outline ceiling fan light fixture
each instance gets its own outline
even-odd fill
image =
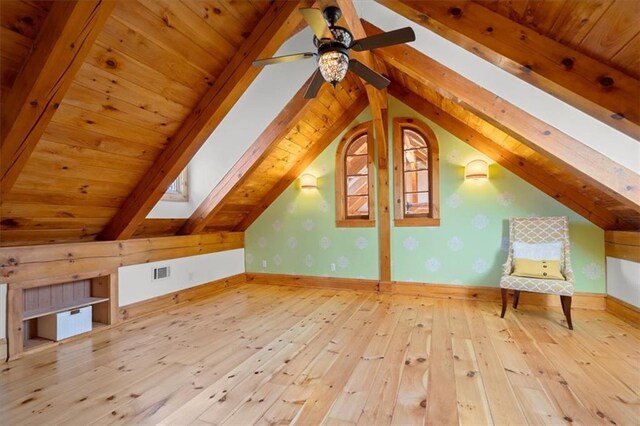
[[[341,51],[333,50],[335,51],[328,51],[321,54],[318,61],[320,72],[325,80],[334,87],[343,80],[347,72],[349,65],[349,56]]]

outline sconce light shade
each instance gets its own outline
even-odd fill
[[[480,180],[484,180],[488,179],[489,175],[488,164],[484,160],[478,159],[479,160],[474,160],[468,163],[465,168],[465,179]]]
[[[313,175],[309,174],[304,174],[300,176],[300,187],[303,189],[316,189],[317,187],[317,177]]]

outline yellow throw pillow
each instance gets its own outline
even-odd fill
[[[552,261],[544,260],[540,261],[520,258],[516,258],[514,261],[514,270],[511,275],[516,276],[546,279],[561,280],[565,280],[565,279],[560,270],[560,261]]]

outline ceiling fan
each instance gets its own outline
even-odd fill
[[[322,11],[314,8],[304,8],[300,9],[301,14],[314,33],[313,43],[317,49],[317,53],[309,52],[255,60],[253,66],[261,66],[307,59],[312,57],[317,58],[318,68],[314,73],[304,96],[305,99],[311,99],[316,96],[323,82],[326,81],[335,87],[345,77],[347,70],[350,70],[379,90],[388,86],[390,82],[387,78],[355,59],[350,59],[349,50],[353,50],[358,52],[414,41],[415,37],[414,31],[409,27],[355,40],[348,29],[335,25],[342,15],[341,9],[334,6],[329,6]]]

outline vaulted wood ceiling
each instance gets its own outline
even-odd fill
[[[312,3],[221,0],[147,0],[108,2],[93,0],[79,2],[3,1],[0,8],[2,140],[2,197],[0,211],[0,245],[11,245],[193,233],[227,230],[244,230],[369,103],[374,104],[374,119],[385,101],[351,75],[335,91],[325,86],[316,100],[305,102],[300,91],[189,219],[145,220],[147,213],[260,71],[250,65],[252,58],[269,55],[302,26],[297,9]],[[462,33],[449,19],[474,19],[474,23],[498,17],[495,32],[503,31],[503,23],[520,26],[544,39],[531,44],[531,57],[550,57],[547,39],[584,56],[571,55],[578,70],[583,56],[611,71],[595,80],[594,88],[572,87],[558,91],[557,96],[629,134],[636,135],[638,103],[624,100],[637,95],[639,67],[638,3],[621,0],[578,2],[557,0],[525,1],[433,2],[433,10],[423,10],[424,2],[379,2],[440,33],[496,63],[522,62],[516,75],[542,88],[557,90],[556,72],[540,70],[541,78],[534,78],[539,66],[510,56],[507,49],[485,40],[485,34]],[[366,59],[392,79],[391,93],[603,229],[640,229],[639,176],[598,155],[581,159],[565,158],[555,145],[546,146],[528,131],[538,129],[534,121],[529,130],[486,111],[480,92],[469,92],[470,100],[415,75],[411,55],[421,55],[412,50],[383,49]],[[623,117],[610,118],[614,107],[605,100],[615,96],[625,103]],[[595,91],[606,107],[592,109]],[[579,143],[552,129],[562,143]],[[611,85],[601,80],[616,71]],[[377,31],[365,23],[363,31]],[[515,117],[527,117],[514,108]],[[350,2],[340,2],[346,11]],[[358,26],[357,18],[348,24]]]

